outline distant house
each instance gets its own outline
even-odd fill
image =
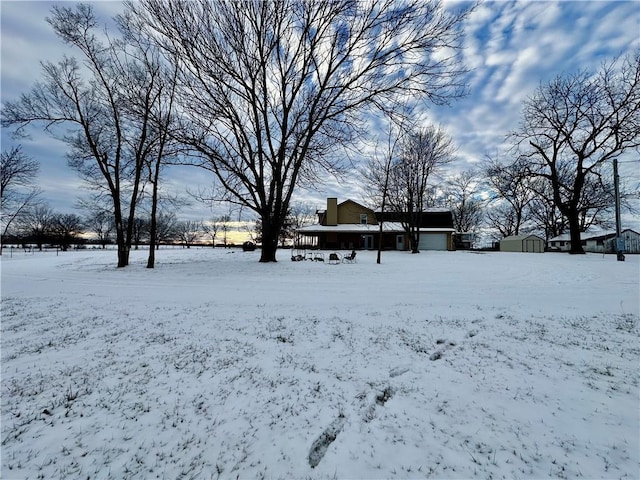
[[[408,250],[410,241],[401,223],[402,214],[376,212],[352,200],[347,200],[338,204],[337,198],[328,198],[326,210],[318,210],[318,223],[300,228],[297,233],[301,238],[300,243],[325,249],[377,249],[379,244],[386,250]],[[433,210],[422,213],[419,250],[454,250],[453,237],[454,230],[451,212],[444,210]],[[383,223],[383,233],[380,237],[379,218]]]
[[[529,235],[519,235],[506,237],[500,241],[500,251],[509,252],[543,253],[545,250],[545,240],[536,235],[531,234]]]
[[[623,253],[627,253],[636,254],[640,253],[640,233],[634,230],[630,229],[623,229],[620,236],[623,240],[624,244]],[[610,252],[612,253],[616,251],[615,247],[616,243],[616,235],[614,234],[607,238],[604,243],[606,252]]]
[[[585,252],[598,253],[616,253],[616,232],[610,231],[592,231],[581,233],[581,242]],[[632,229],[625,229],[621,231],[621,237],[624,243],[624,253],[640,253],[640,234]],[[559,251],[569,251],[571,247],[570,234],[566,233],[555,237],[549,240],[548,245],[550,250]]]
[[[549,250],[554,251],[570,251],[570,233],[566,233],[557,236],[550,239],[547,243]],[[584,237],[582,240],[584,245],[585,242]]]

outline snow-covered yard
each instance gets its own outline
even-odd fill
[[[279,253],[279,264],[258,264],[259,254],[216,249],[160,250],[157,270],[144,269],[146,252],[132,252],[132,266],[116,270],[113,250],[2,255],[2,478],[114,478],[544,478],[639,478],[639,257],[627,255],[627,262],[616,262],[615,256],[589,255],[446,252],[384,253],[382,265],[375,265],[375,253],[360,252],[356,264],[330,265],[318,262],[289,262],[287,251]]]

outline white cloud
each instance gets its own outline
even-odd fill
[[[508,3],[486,2],[474,12],[467,23],[466,58],[471,60],[476,70],[470,75],[471,97],[454,104],[453,109],[436,109],[437,114],[449,128],[461,149],[460,156],[468,159],[482,157],[485,153],[496,151],[504,142],[505,135],[519,124],[522,100],[532,93],[540,83],[551,80],[554,76],[584,68],[597,69],[603,58],[609,58],[624,49],[629,51],[639,44],[637,3],[629,2],[512,2]]]

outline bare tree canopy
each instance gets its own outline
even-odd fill
[[[59,63],[42,62],[43,79],[17,101],[3,105],[2,126],[18,126],[18,131],[35,122],[44,125],[45,130],[68,145],[68,162],[91,187],[97,201],[109,200],[112,204],[118,250],[118,268],[128,265],[136,207],[143,190],[145,165],[162,155],[166,144],[167,100],[166,72],[160,67],[160,58],[144,40],[132,34],[139,26],[129,24],[126,17],[120,17],[119,22],[122,38],[114,38],[98,30],[99,25],[91,5],[79,4],[74,8],[54,6],[47,21],[61,40],[72,47],[80,59],[65,56]]]
[[[88,232],[92,233],[95,237],[97,241],[102,247],[104,249],[107,244],[111,242],[111,238],[114,228],[113,216],[110,212],[97,208],[88,209],[88,212],[84,220],[84,225]]]
[[[633,55],[606,64],[595,74],[584,72],[560,77],[541,87],[525,103],[521,127],[513,135],[524,157],[529,160],[531,174],[548,181],[551,186],[554,204],[567,219],[571,238],[571,253],[584,253],[581,243],[581,219],[586,219],[588,209],[600,209],[604,197],[606,203],[607,180],[605,174],[607,164],[628,150],[640,147],[640,50]]]
[[[451,210],[454,227],[458,233],[476,233],[482,223],[484,216],[484,209],[485,203],[480,194],[481,187],[479,171],[471,169],[460,172],[449,179],[444,183],[443,196],[444,204]]]
[[[198,238],[198,237],[202,232],[202,223],[200,222],[190,220],[186,220],[177,223],[175,230],[177,238],[181,241],[183,247],[189,248]]]
[[[521,227],[529,220],[529,207],[535,194],[530,184],[534,181],[530,176],[528,162],[524,159],[517,159],[509,163],[503,163],[497,158],[488,157],[484,169],[484,173],[490,197],[489,207],[486,213],[487,222],[490,227],[498,231],[502,238],[514,235],[519,235]]]
[[[386,132],[378,138],[372,155],[360,170],[361,176],[366,184],[366,191],[371,204],[379,208],[381,213],[379,220],[379,238],[382,240],[384,217],[388,201],[391,170],[396,161],[402,137],[408,132],[402,120],[399,121],[390,114],[387,118]],[[382,242],[378,241],[376,263],[381,264]]]
[[[390,211],[402,213],[402,223],[410,238],[412,253],[419,253],[420,230],[423,212],[431,205],[433,177],[440,172],[443,167],[454,160],[455,147],[451,138],[440,126],[428,126],[408,132],[401,138],[398,157],[391,165],[388,181],[387,196]]]
[[[363,124],[361,116],[367,110],[392,110],[399,97],[443,103],[463,92],[459,59],[461,27],[466,11],[450,13],[436,1],[419,0],[355,2],[351,0],[324,2],[284,0],[273,1],[251,0],[242,3],[201,0],[144,0],[128,3],[129,10],[145,19],[150,35],[159,41],[172,58],[180,60],[179,91],[184,123],[179,138],[199,155],[203,166],[213,172],[221,188],[219,199],[233,202],[256,213],[263,225],[262,262],[274,261],[278,237],[285,220],[295,187],[306,182],[317,182],[320,175],[339,171],[342,163],[337,160],[338,149],[355,141]]]
[[[52,239],[63,251],[67,251],[69,247],[72,243],[79,242],[81,234],[85,232],[85,228],[81,217],[75,214],[54,214],[51,229]]]
[[[35,243],[40,250],[42,250],[43,244],[50,239],[55,220],[55,212],[46,204],[40,204],[31,209],[25,217],[20,218],[17,228],[20,235],[28,242]]]
[[[292,239],[294,245],[300,245],[300,238],[296,238],[296,235],[299,229],[304,226],[313,224],[317,217],[317,210],[313,204],[301,202],[295,202],[290,205],[288,214],[286,218],[285,223],[280,236],[280,240],[283,245],[287,239]]]
[[[39,163],[22,152],[21,146],[17,146],[2,152],[0,158],[0,187],[2,236],[6,235],[13,223],[28,214],[30,208],[34,206],[40,191],[36,185],[36,176],[39,170]]]
[[[522,156],[510,162],[504,163],[496,158],[488,158],[484,168],[484,173],[489,190],[490,198],[489,207],[486,212],[487,225],[499,233],[499,238],[520,234],[526,231],[542,233],[547,241],[554,237],[564,233],[568,228],[567,218],[560,211],[554,201],[553,186],[547,179],[532,172],[531,164],[528,158]],[[595,224],[605,228],[611,227],[614,200],[611,169],[604,166],[598,170],[598,174],[586,177],[578,207],[580,231],[584,231]]]

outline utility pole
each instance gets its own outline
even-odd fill
[[[616,236],[616,252],[618,261],[624,261],[625,257],[623,253],[625,248],[624,243],[624,239],[621,235],[620,203],[619,188],[618,162],[616,157],[613,161],[614,187],[615,201]]]

